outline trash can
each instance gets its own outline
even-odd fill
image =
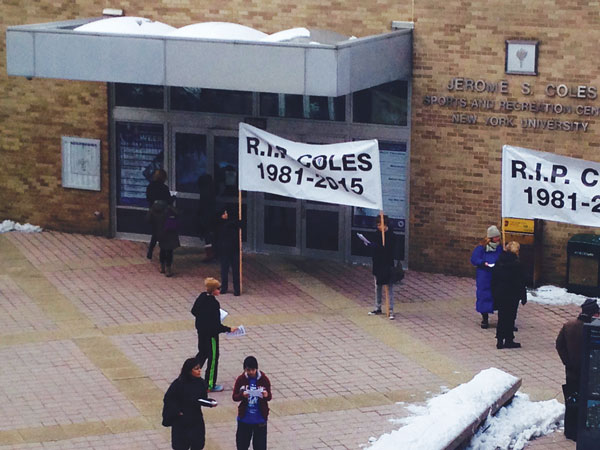
[[[596,297],[600,296],[600,287],[599,283],[600,279],[600,235],[590,234],[576,234],[569,239],[567,246],[567,270],[566,274],[567,284],[567,291],[588,296]]]
[[[527,286],[533,287],[537,287],[541,276],[542,248],[542,241],[543,221],[538,219],[525,219],[503,218],[503,229],[505,244],[512,241],[517,241],[520,245],[519,259],[525,269],[526,275]]]

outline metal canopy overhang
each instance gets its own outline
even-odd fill
[[[6,34],[8,75],[76,80],[206,88],[336,97],[398,79],[409,79],[412,72],[412,30],[408,29],[368,37],[353,39],[334,45],[211,40],[176,37],[75,32],[74,28],[99,18],[90,18],[70,21],[8,27]]]

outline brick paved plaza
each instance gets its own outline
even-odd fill
[[[222,338],[219,379],[227,390],[212,395],[221,405],[205,412],[208,449],[235,449],[236,406],[231,400],[232,385],[246,355],[254,354],[274,385],[268,436],[270,449],[358,449],[370,439],[399,427],[388,420],[408,415],[404,407],[467,381],[481,370],[495,366],[523,379],[522,390],[534,400],[562,399],[563,367],[554,349],[554,340],[563,322],[577,314],[577,306],[549,307],[530,302],[520,309],[517,322],[522,350],[495,350],[495,316],[490,329],[482,330],[474,306],[474,279],[408,271],[396,297],[396,321],[367,315],[374,297],[370,268],[314,260],[245,254],[243,296],[223,295],[218,299],[229,314],[226,325],[246,325],[247,337]],[[173,279],[159,274],[157,260],[147,261],[144,243],[52,232],[34,234],[12,233],[0,234],[0,449],[170,449],[169,429],[160,426],[162,397],[169,383],[177,376],[183,360],[196,354],[196,335],[190,309],[207,276],[218,276],[218,265],[202,263],[203,253],[193,248],[176,250]],[[575,449],[575,445],[559,432],[530,443],[528,449]]]

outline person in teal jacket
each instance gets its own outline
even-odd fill
[[[491,287],[492,275],[492,269],[503,250],[501,243],[500,232],[496,226],[492,225],[487,230],[486,238],[482,240],[480,244],[474,250],[471,257],[471,262],[476,268],[476,310],[482,315],[481,328],[485,329],[489,328],[489,314],[494,312],[494,304]]]

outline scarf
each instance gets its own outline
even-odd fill
[[[485,250],[487,252],[495,252],[499,244],[499,242],[495,242],[491,241],[486,245]]]

